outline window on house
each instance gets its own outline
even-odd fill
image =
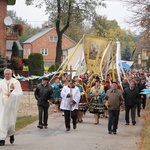
[[[48,55],[48,49],[46,48],[42,48],[41,50],[41,54],[44,55]]]
[[[58,38],[57,36],[50,36],[50,42],[57,42]]]

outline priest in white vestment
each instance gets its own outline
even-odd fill
[[[6,69],[4,70],[4,74],[5,78],[4,79],[0,81],[0,146],[6,145],[5,144],[5,139],[8,137],[10,137],[10,141],[11,145],[13,142],[14,144],[15,123],[16,124],[17,113],[18,109],[19,101],[23,93],[21,87],[20,82],[12,77],[12,70],[10,69]]]
[[[64,115],[65,121],[66,131],[70,131],[70,119],[72,118],[73,125],[73,129],[76,129],[76,122],[77,118],[78,106],[80,98],[80,93],[79,88],[75,86],[75,82],[74,80],[70,80],[72,81],[68,82],[68,85],[63,87],[61,93],[62,100],[61,102],[60,109],[64,111]]]

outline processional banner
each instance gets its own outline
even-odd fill
[[[98,37],[87,35],[85,35],[84,40],[84,53],[86,66],[86,70],[90,71],[90,73],[100,73],[100,64],[102,57],[102,55],[104,51],[107,46],[108,42],[109,42],[108,39]]]

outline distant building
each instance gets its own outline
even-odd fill
[[[141,67],[146,67],[147,65],[147,60],[149,59],[150,55],[150,48],[146,47],[144,48],[142,48],[141,59]]]
[[[30,54],[33,53],[38,53],[42,54],[44,58],[44,62],[45,66],[49,66],[48,67],[55,63],[56,53],[57,36],[56,29],[54,28],[47,28],[32,37],[24,42],[23,43],[23,58],[26,59],[27,59]],[[74,41],[64,34],[63,33],[62,42],[62,49],[66,49],[75,45],[77,43]]]
[[[138,57],[138,64],[137,62],[138,66],[141,66],[142,63],[141,58],[141,54],[139,54]]]

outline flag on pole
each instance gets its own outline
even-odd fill
[[[100,71],[100,64],[102,57],[102,55],[107,46],[109,41],[108,40],[108,39],[98,37],[87,35],[84,38],[84,54],[85,58],[86,68],[88,70],[92,73],[99,73]]]

